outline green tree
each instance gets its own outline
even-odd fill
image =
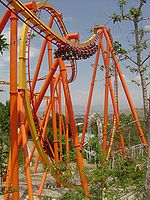
[[[125,0],[120,0],[118,1],[119,5],[119,13],[115,13],[112,15],[112,19],[114,23],[119,22],[128,22],[132,23],[133,27],[131,34],[133,38],[129,41],[129,47],[131,47],[127,50],[124,50],[119,42],[114,43],[115,48],[120,56],[121,60],[127,60],[131,62],[132,63],[127,66],[130,71],[130,72],[135,73],[140,76],[140,83],[137,83],[134,79],[133,82],[135,83],[140,86],[141,86],[143,100],[144,116],[146,131],[149,139],[150,130],[148,100],[148,86],[149,82],[150,68],[147,63],[148,59],[149,61],[150,55],[148,51],[148,32],[144,27],[144,22],[150,18],[144,18],[143,8],[147,5],[147,1],[145,0],[138,0],[134,2],[134,6],[130,6],[129,1]],[[145,184],[145,193],[144,198],[147,199],[150,197],[150,148],[149,150],[148,163],[148,167],[146,179]],[[150,138],[148,142],[150,145]]]
[[[0,35],[0,52],[2,55],[4,51],[7,50],[9,45],[7,44],[6,39],[4,36],[5,35]]]
[[[119,0],[119,4],[120,12],[119,14],[114,13],[112,17],[114,23],[118,22],[127,21],[132,22],[133,24],[133,29],[131,32],[134,40],[133,43],[128,44],[131,48],[127,50],[124,50],[119,42],[114,42],[115,49],[117,52],[122,57],[120,58],[128,60],[132,63],[126,67],[129,68],[130,72],[135,73],[140,76],[140,84],[134,80],[132,82],[136,83],[142,87],[143,100],[143,104],[145,121],[147,120],[148,114],[148,93],[147,89],[149,82],[148,83],[149,77],[149,65],[146,64],[150,57],[150,56],[149,52],[145,57],[145,53],[148,48],[148,40],[146,36],[148,31],[143,28],[142,26],[142,22],[146,20],[146,18],[144,18],[142,8],[143,10],[144,5],[146,5],[146,0],[139,0],[136,2],[140,5],[134,7],[130,7],[130,8],[126,10],[127,0]]]
[[[2,178],[3,171],[6,169],[8,160],[9,150],[9,145],[10,147],[9,142],[10,142],[9,137],[9,129],[10,121],[9,123],[10,111],[10,106],[9,102],[6,102],[6,105],[3,105],[0,101],[0,175]]]
[[[119,116],[120,118],[121,127],[125,143],[125,146],[129,147],[139,144],[139,140],[137,132],[137,129],[134,118],[133,118],[132,114],[127,115],[123,113]],[[144,125],[142,119],[140,120],[140,118],[138,119],[141,121],[142,128],[144,129]]]

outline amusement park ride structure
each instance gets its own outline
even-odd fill
[[[25,173],[27,184],[29,199],[33,199],[32,182],[30,171],[30,164],[35,153],[35,148],[39,152],[36,161],[34,171],[36,173],[39,161],[41,159],[45,168],[39,189],[38,196],[40,197],[49,170],[51,174],[55,179],[58,187],[62,185],[69,187],[76,187],[72,182],[64,178],[61,169],[57,164],[62,163],[66,163],[66,169],[69,169],[70,158],[69,153],[70,148],[69,139],[68,124],[70,124],[73,144],[73,148],[75,149],[76,159],[82,187],[87,198],[88,196],[88,184],[85,173],[82,153],[90,108],[99,59],[101,57],[103,61],[105,72],[105,89],[104,110],[102,143],[102,150],[107,162],[111,154],[115,131],[119,133],[120,139],[120,143],[123,157],[126,158],[125,145],[120,125],[118,107],[118,76],[121,82],[135,121],[143,147],[147,144],[127,87],[115,53],[113,47],[112,37],[109,29],[104,26],[95,26],[93,30],[93,36],[87,41],[80,43],[80,37],[78,33],[69,34],[64,24],[62,13],[57,12],[48,2],[29,2],[24,4],[17,0],[9,0],[5,1],[0,1],[7,9],[0,21],[0,35],[10,18],[10,84],[10,113],[10,152],[8,165],[4,199],[10,199],[9,187],[12,191],[12,199],[19,200],[19,174],[18,153],[22,148],[24,155],[24,159]],[[86,59],[94,55],[96,54],[88,100],[84,121],[84,125],[81,140],[79,141],[74,115],[72,102],[69,87],[69,83],[74,82],[77,74],[76,62],[80,59]],[[43,42],[36,67],[32,70],[30,64],[30,48],[33,31],[42,38]],[[113,125],[109,139],[107,134],[108,112],[108,98],[110,94],[114,112],[113,119]],[[42,67],[42,61],[46,52],[47,47],[48,67],[48,72],[46,76],[40,77],[39,73]],[[50,116],[52,117],[53,141],[51,144],[46,132]],[[18,19],[22,24],[22,30],[19,48],[19,56],[17,52],[18,30]],[[115,88],[113,88],[110,76],[110,63],[113,63],[115,74]],[[30,157],[27,146],[29,132],[31,134],[34,144]],[[42,119],[38,116],[39,108],[43,100],[46,100],[46,104]],[[48,25],[40,19],[40,12],[45,12],[49,14],[49,20]],[[62,115],[62,101],[63,95],[65,100],[66,114],[64,122]],[[36,84],[42,79],[42,86],[40,91],[36,92]],[[67,72],[68,67],[71,69],[71,74],[68,79]],[[65,137],[65,153],[62,142],[62,137]],[[58,113],[59,119],[59,124],[57,128],[56,113]],[[57,25],[59,32],[54,30],[53,25]],[[68,156],[64,159],[63,154]]]

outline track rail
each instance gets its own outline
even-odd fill
[[[109,77],[110,63],[112,59],[115,68],[124,90],[138,129],[141,140],[145,147],[147,144],[126,84],[115,53],[113,49],[112,39],[108,28],[99,26],[94,27],[94,33],[90,39],[80,43],[79,33],[68,34],[67,30],[63,22],[61,13],[57,12],[48,2],[35,3],[34,7],[31,2],[29,8],[18,0],[7,0],[8,4],[0,0],[0,2],[8,8],[10,13],[7,10],[5,15],[0,22],[0,27],[2,23],[1,31],[11,15],[11,25],[10,50],[11,54],[10,59],[10,101],[12,114],[10,121],[13,128],[10,128],[11,142],[11,151],[8,166],[8,174],[6,182],[6,189],[11,187],[15,189],[19,187],[18,170],[18,161],[16,158],[22,145],[25,153],[25,159],[26,172],[29,172],[29,160],[33,159],[34,149],[38,149],[38,155],[36,160],[35,171],[36,171],[40,157],[46,167],[41,183],[41,188],[38,195],[40,197],[45,179],[46,179],[47,169],[49,169],[55,178],[58,185],[61,183],[66,186],[73,187],[72,178],[68,180],[64,178],[61,169],[57,166],[52,164],[59,164],[59,162],[65,161],[62,156],[62,131],[66,140],[65,148],[67,156],[66,165],[66,171],[68,170],[70,161],[69,156],[69,129],[68,125],[70,122],[70,126],[76,158],[75,162],[77,163],[81,184],[87,198],[88,198],[88,184],[84,170],[84,165],[82,153],[82,148],[84,140],[91,103],[96,75],[100,56],[104,62],[104,66],[106,78],[104,116],[104,126],[102,146],[102,150],[108,161],[111,154],[115,131],[120,125],[117,99],[118,93],[117,89],[113,90],[111,77]],[[74,115],[72,101],[69,88],[69,83],[75,79],[77,71],[76,66],[76,60],[82,59],[86,59],[92,56],[96,52],[95,62],[94,66],[84,124],[84,129],[81,141],[79,139]],[[30,75],[26,76],[26,64],[28,61],[28,71],[30,71],[30,39],[31,33],[28,39],[28,31],[29,27],[37,33],[44,38],[37,65],[35,68],[33,79],[31,79]],[[110,94],[114,112],[113,126],[111,134],[109,146],[107,144],[108,101],[108,95]],[[46,131],[50,113],[52,117],[52,136],[53,148],[51,148],[51,152],[54,156],[48,155],[50,149],[47,150]],[[23,20],[23,25],[20,43],[19,56],[19,79],[17,76],[17,64],[18,60],[17,51],[17,19]],[[45,53],[46,46],[48,46],[48,64],[49,70],[45,77],[41,77],[39,72],[41,68],[42,59]],[[28,158],[26,147],[29,129],[35,145],[32,152],[32,157]],[[51,99],[46,99],[47,103],[42,120],[38,115],[39,108],[42,104],[42,101],[45,97],[48,90]],[[38,10],[44,10],[50,14],[49,25],[45,24],[39,17]],[[65,102],[66,116],[66,124],[64,125],[62,114],[61,85]],[[123,155],[125,158],[125,146],[122,134],[119,130],[120,140]],[[26,174],[27,182],[31,185],[27,187],[33,200],[31,177]],[[35,87],[38,80],[44,80],[37,97]],[[58,137],[57,128],[56,113],[59,113],[59,130],[60,142]],[[54,31],[52,25],[55,20],[59,30],[58,33]],[[14,195],[15,199],[19,199],[19,190],[11,194]],[[68,79],[67,67],[71,67],[72,73]],[[18,123],[22,130],[18,133]],[[28,40],[28,51],[26,52],[27,48],[26,43]],[[66,64],[67,59],[71,64]],[[12,162],[16,164],[14,168]],[[17,178],[13,175],[17,174]],[[27,86],[29,82],[30,87]]]
[[[71,51],[77,51],[78,53],[82,53],[81,50],[87,50],[83,48],[92,48],[91,44],[95,43],[99,37],[101,33],[101,30],[97,30],[97,32],[93,34],[93,36],[87,40],[81,43],[77,42],[75,43],[70,41],[64,37],[61,36],[57,33],[51,28],[49,27],[39,19],[37,17],[35,13],[31,11],[19,1],[18,0],[10,1],[12,0],[7,0],[9,4],[13,6],[17,12],[24,16],[26,19],[26,23],[29,19],[30,21],[30,23],[38,30],[40,34],[43,33],[45,38],[49,37],[51,38],[51,42],[55,44],[60,48],[60,45],[69,45]],[[46,7],[46,4],[48,3],[43,3],[43,7]],[[59,14],[59,13],[55,11],[55,15],[56,13],[58,18]],[[42,3],[40,3],[39,6],[42,6]],[[50,6],[52,10],[54,9],[52,8],[54,7]],[[64,46],[61,46],[61,48],[64,48]],[[62,22],[62,27],[64,27]],[[38,4],[37,5],[38,7]]]

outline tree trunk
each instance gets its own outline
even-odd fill
[[[140,77],[141,81],[142,92],[143,100],[144,115],[145,125],[148,125],[146,124],[148,113],[148,99],[147,90],[145,77],[144,72],[143,66],[141,64],[142,51],[141,47],[141,43],[139,37],[139,29],[138,25],[139,21],[138,23],[138,19],[136,16],[133,21],[134,21],[135,37],[136,48],[137,58],[136,57],[137,61],[137,64]]]
[[[141,64],[142,51],[141,47],[141,43],[139,39],[139,37],[138,18],[135,17],[133,21],[134,21],[135,35],[136,48],[137,56],[137,62],[138,70],[140,75],[142,91],[143,100],[144,116],[145,126],[148,142],[148,150],[147,165],[147,169],[146,174],[144,187],[143,200],[149,200],[150,198],[150,104],[148,107],[148,97],[146,83],[144,71],[143,66]],[[149,100],[149,105],[150,103],[150,98]]]
[[[150,145],[148,146],[148,150],[147,165],[147,169],[146,173],[145,182],[144,189],[143,200],[149,200],[150,198]],[[150,144],[150,96],[149,99],[149,110],[147,119],[146,123],[146,127],[148,132],[148,144]]]
[[[140,73],[141,83],[142,89],[143,101],[144,115],[145,124],[147,135],[149,131],[148,130],[148,122],[147,124],[148,118],[148,100],[147,96],[148,98],[146,83],[143,70],[142,71],[142,67],[140,67]]]

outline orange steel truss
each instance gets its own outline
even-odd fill
[[[22,148],[24,156],[24,166],[29,199],[33,199],[32,182],[30,167],[30,163],[35,156],[34,173],[38,171],[39,162],[42,161],[45,166],[42,179],[39,187],[38,196],[41,197],[42,192],[47,175],[49,171],[56,181],[57,187],[63,185],[69,187],[75,187],[74,183],[64,177],[60,164],[65,163],[68,174],[71,173],[70,161],[70,157],[69,153],[71,148],[74,148],[75,156],[82,187],[88,199],[88,184],[84,168],[84,163],[82,154],[82,150],[85,140],[85,136],[87,128],[88,120],[98,66],[100,56],[102,57],[105,73],[104,117],[103,120],[103,128],[102,151],[107,161],[111,154],[115,131],[118,130],[123,158],[126,157],[125,145],[120,124],[118,106],[118,79],[120,79],[137,127],[142,144],[146,148],[147,143],[145,138],[134,107],[118,61],[115,53],[113,49],[112,37],[108,28],[104,26],[96,26],[93,32],[93,36],[87,41],[80,43],[78,33],[69,34],[64,24],[62,14],[58,12],[47,2],[30,2],[23,4],[18,0],[7,0],[6,2],[0,1],[7,8],[0,22],[0,34],[10,19],[10,82],[1,81],[2,84],[10,84],[10,150],[5,189],[5,194],[4,199],[10,199],[10,194],[9,190],[11,187],[12,193],[12,199],[16,200],[20,198],[19,191],[19,172],[18,153]],[[90,88],[84,121],[84,124],[81,141],[79,139],[74,114],[69,84],[75,80],[77,71],[76,64],[76,60],[88,58],[96,53]],[[32,31],[36,32],[43,40],[36,67],[35,66],[31,76],[30,56],[30,46],[32,35]],[[110,94],[114,112],[113,119],[113,125],[110,138],[108,138],[108,133],[107,127],[108,121],[108,98]],[[40,77],[40,71],[42,67],[42,62],[46,53],[48,60],[48,72],[46,76]],[[42,9],[50,15],[48,25],[41,20],[38,16]],[[19,54],[17,53],[18,33],[18,20],[22,21],[22,30],[19,48]],[[115,88],[113,88],[112,81],[110,77],[110,63],[113,62],[115,73]],[[47,134],[47,128],[49,124],[50,115],[52,119],[52,139],[50,140]],[[34,143],[30,156],[28,150],[28,142],[29,134],[31,134]],[[45,106],[42,118],[38,114],[43,101],[45,101]],[[69,137],[69,124],[72,137],[73,147],[70,146]],[[65,121],[62,112],[63,98],[65,103]],[[56,33],[52,27],[55,22],[60,32]],[[35,92],[38,81],[42,81],[39,91]],[[71,74],[69,79],[67,69],[71,68]],[[65,141],[65,147],[63,144],[63,138]],[[36,149],[39,155],[35,154]],[[63,155],[67,155],[65,159]],[[58,124],[57,121],[57,114],[58,116]]]

